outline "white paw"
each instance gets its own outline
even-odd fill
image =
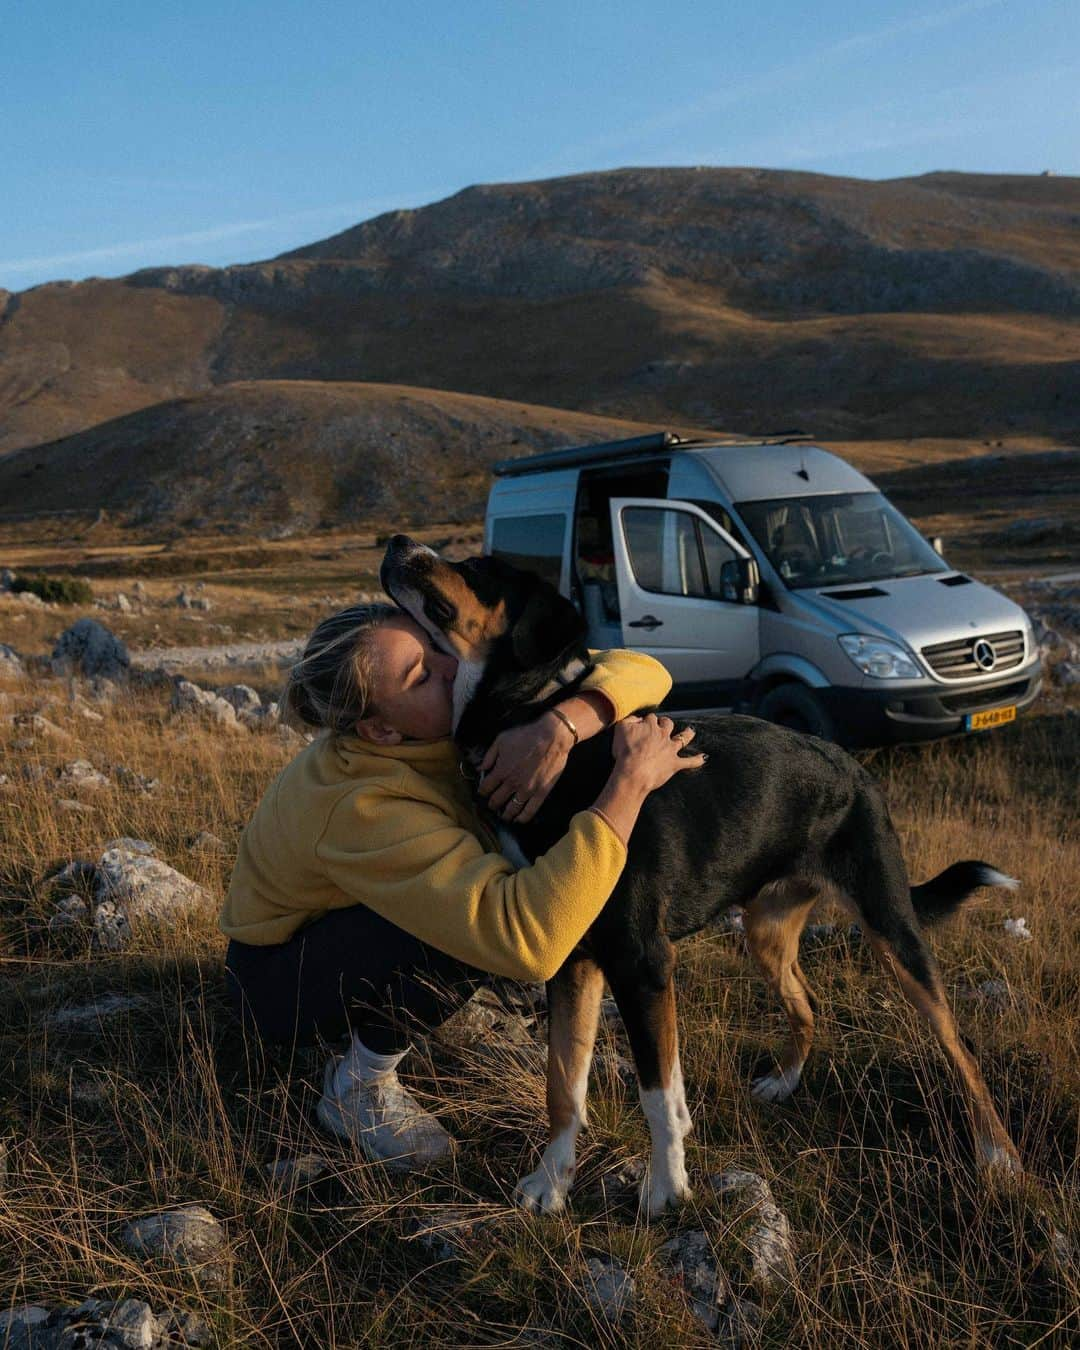
[[[670,1177],[658,1178],[647,1177],[641,1189],[640,1201],[641,1207],[651,1217],[657,1217],[670,1207],[677,1207],[691,1199],[693,1193],[684,1172],[679,1178]]]
[[[778,1070],[754,1080],[751,1085],[751,1094],[756,1100],[764,1102],[782,1102],[791,1096],[801,1079],[801,1069],[792,1069],[785,1071]]]
[[[555,1177],[542,1165],[537,1170],[519,1180],[515,1189],[515,1198],[518,1204],[528,1212],[552,1215],[560,1213],[565,1209],[571,1178],[561,1179]]]

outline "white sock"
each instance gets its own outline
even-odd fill
[[[371,1050],[362,1043],[357,1035],[353,1032],[350,1043],[335,1072],[334,1085],[336,1094],[342,1095],[358,1082],[370,1082],[394,1070],[407,1051],[379,1054]]]

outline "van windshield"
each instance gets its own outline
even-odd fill
[[[906,576],[951,570],[918,531],[879,493],[824,495],[740,503],[736,509],[788,588],[797,589],[886,580]]]

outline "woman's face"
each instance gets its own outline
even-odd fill
[[[433,647],[427,634],[414,620],[404,614],[379,624],[369,636],[374,669],[373,711],[359,723],[358,729],[366,739],[391,743],[405,739],[429,740],[449,736],[452,728],[452,688],[457,666],[457,660]]]

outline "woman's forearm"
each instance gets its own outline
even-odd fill
[[[617,766],[610,776],[605,786],[593,804],[593,809],[603,817],[624,843],[628,844],[631,833],[650,789],[638,776]]]

